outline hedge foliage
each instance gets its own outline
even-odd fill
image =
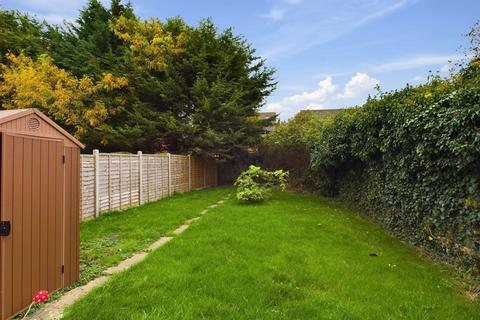
[[[377,97],[369,99],[363,106],[346,110],[329,120],[323,120],[306,140],[299,139],[294,143],[308,151],[310,164],[306,176],[321,193],[340,197],[349,201],[400,236],[440,257],[447,258],[475,272],[480,272],[480,59],[478,55],[458,72],[446,79],[432,77],[427,84],[387,93],[380,93]],[[265,140],[264,150],[275,150],[288,149],[293,138],[283,139],[277,131]],[[278,153],[265,152],[265,157],[278,156]],[[293,128],[296,124],[283,124]]]

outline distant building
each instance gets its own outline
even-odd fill
[[[278,122],[277,118],[279,114],[275,112],[259,112],[258,115],[259,119],[263,121],[267,120],[271,120],[275,122],[273,123],[272,124],[272,125],[264,127],[264,131],[267,133],[273,131]]]

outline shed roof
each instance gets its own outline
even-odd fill
[[[34,114],[40,118],[45,121],[57,130],[63,135],[81,148],[85,147],[83,144],[47,116],[35,108],[31,108],[27,109],[4,110],[0,110],[0,125],[7,122],[32,114]]]

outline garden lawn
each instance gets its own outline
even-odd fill
[[[67,309],[65,319],[315,319],[480,319],[480,304],[463,297],[449,269],[418,257],[413,249],[385,233],[380,226],[363,219],[337,202],[316,197],[291,193],[275,193],[271,201],[257,205],[241,205],[232,198],[216,208],[212,209],[185,232],[151,254],[143,261],[125,272],[115,275],[103,286],[98,288]],[[177,200],[177,205],[184,207],[191,205]],[[134,213],[139,217],[143,210],[139,210]]]
[[[80,230],[81,245],[80,256],[81,263],[80,267],[81,279],[79,284],[83,284],[99,275],[106,269],[126,259],[136,252],[144,249],[164,235],[173,230],[190,218],[196,217],[203,209],[219,200],[232,190],[225,188],[211,188],[180,194],[176,194],[167,198],[123,211],[110,213],[102,215],[97,219],[81,223]]]

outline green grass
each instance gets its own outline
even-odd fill
[[[85,283],[100,275],[106,269],[129,257],[137,251],[143,250],[162,236],[173,230],[180,225],[187,219],[198,216],[200,212],[208,206],[216,202],[231,191],[225,188],[214,188],[173,195],[174,196],[123,211],[110,213],[101,216],[97,219],[81,223],[80,230],[81,245],[80,256],[81,263],[80,267],[81,277],[79,284]]]
[[[480,305],[462,296],[450,270],[438,264],[420,259],[412,248],[385,233],[381,227],[363,219],[339,203],[315,197],[290,193],[283,194],[275,193],[271,201],[258,205],[240,205],[233,199],[210,211],[185,232],[151,254],[143,261],[125,272],[116,275],[103,286],[98,288],[67,309],[65,319],[310,319],[480,319]]]

